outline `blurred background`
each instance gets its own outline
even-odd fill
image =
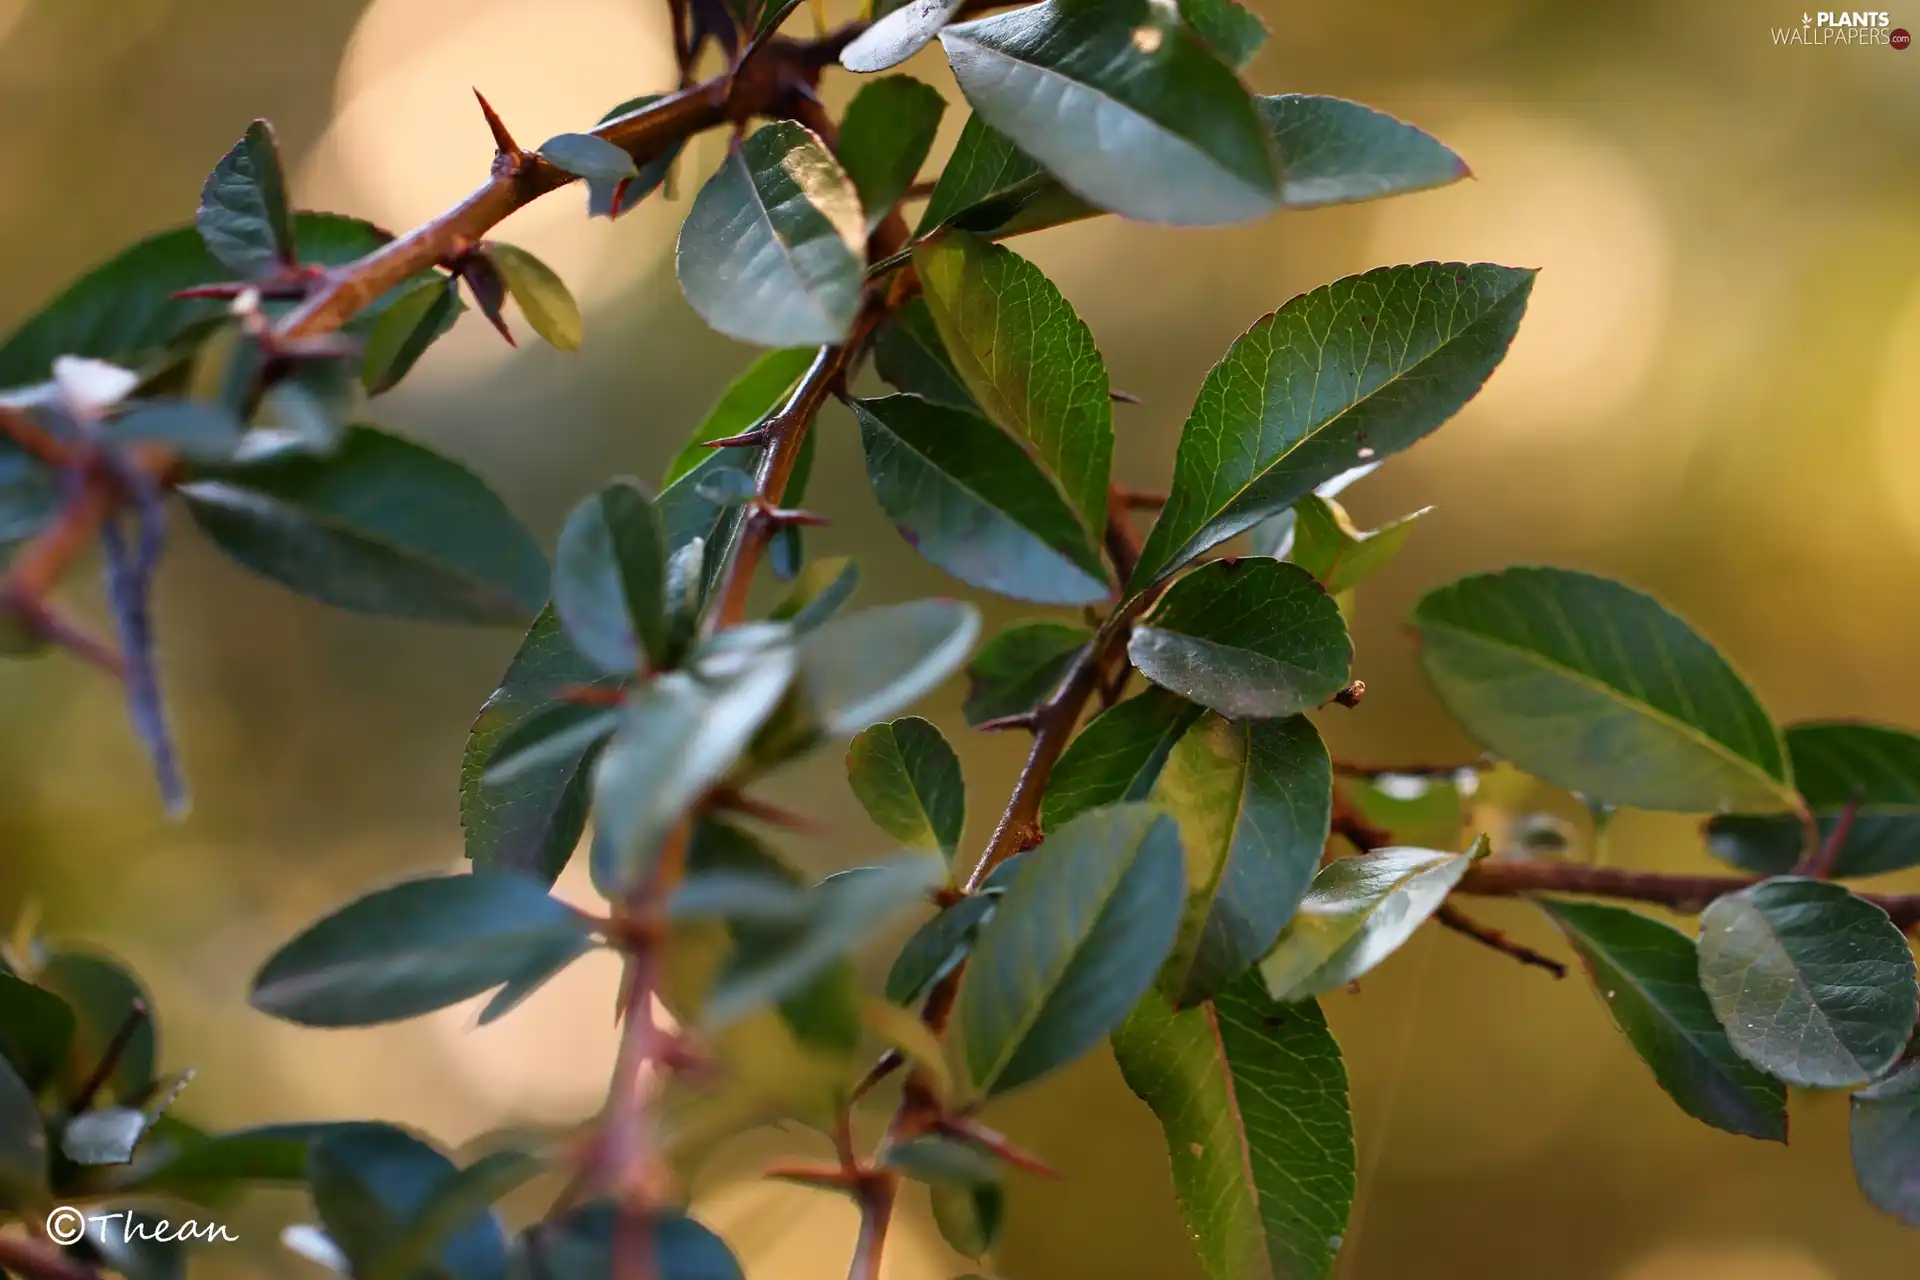
[[[1506,364],[1456,422],[1349,493],[1364,526],[1435,503],[1401,560],[1361,594],[1356,632],[1366,704],[1322,719],[1337,758],[1384,763],[1470,757],[1421,681],[1401,621],[1418,595],[1462,573],[1533,561],[1595,569],[1657,593],[1724,649],[1780,719],[1858,715],[1920,726],[1920,409],[1920,51],[1776,46],[1768,30],[1800,19],[1785,1],[1276,0],[1258,3],[1275,36],[1248,72],[1256,89],[1352,96],[1426,127],[1466,157],[1477,177],[1444,191],[1200,234],[1101,220],[1020,239],[1095,329],[1117,385],[1145,402],[1119,411],[1116,481],[1162,489],[1185,412],[1208,367],[1248,324],[1299,291],[1383,263],[1454,257],[1542,268],[1531,309]],[[517,635],[366,620],[308,604],[223,562],[180,521],[157,607],[170,694],[196,798],[188,820],[167,825],[113,687],[62,656],[0,667],[0,915],[37,901],[52,933],[95,940],[132,960],[157,991],[165,1064],[200,1068],[182,1114],[221,1127],[275,1119],[374,1116],[415,1124],[453,1145],[507,1124],[567,1122],[597,1106],[612,1058],[613,961],[581,964],[508,1021],[477,1032],[471,1007],[389,1029],[329,1033],[288,1028],[246,1008],[248,975],[278,940],[370,882],[461,864],[455,773],[466,727],[514,651]],[[276,124],[301,204],[409,227],[462,196],[484,174],[491,148],[469,89],[481,88],[524,142],[583,127],[614,103],[673,83],[664,5],[648,0],[351,0],[0,0],[0,328],[12,328],[72,278],[138,236],[190,220],[204,174],[256,114]],[[1844,1094],[1795,1097],[1791,1150],[1726,1136],[1688,1120],[1662,1095],[1578,976],[1561,983],[1429,927],[1353,995],[1327,1000],[1353,1079],[1362,1186],[1340,1271],[1344,1277],[1565,1277],[1569,1280],[1867,1280],[1915,1275],[1916,1239],[1867,1206],[1851,1184]],[[584,350],[510,349],[470,315],[372,415],[460,457],[490,479],[548,546],[569,504],[616,471],[653,478],[749,352],[708,332],[679,297],[671,265],[677,221],[725,142],[709,136],[688,149],[675,203],[656,198],[617,224],[587,221],[578,191],[541,200],[499,230],[560,270],[588,313]],[[1157,1127],[1103,1055],[996,1106],[989,1119],[1067,1174],[1057,1185],[1017,1178],[1001,1269],[1007,1276],[1194,1277]],[[854,1232],[849,1204],[752,1177],[772,1151],[821,1149],[791,1133],[729,1145],[693,1181],[694,1211],[732,1240],[755,1280],[840,1277]],[[962,589],[921,563],[885,523],[864,481],[853,423],[836,405],[823,418],[812,503],[835,517],[810,549],[860,555],[866,602]],[[827,752],[771,789],[822,814],[834,834],[789,849],[818,871],[884,852]],[[971,785],[970,842],[984,839],[1018,765],[1019,743],[965,734],[953,688],[927,708],[960,745]],[[1622,816],[1608,856],[1637,866],[1706,867],[1691,820]],[[202,1255],[208,1276],[293,1275],[266,1204],[235,1217],[242,1243]],[[913,1201],[889,1252],[893,1280],[964,1272]],[[1565,950],[1523,905],[1492,903],[1474,911],[1559,955]],[[1502,794],[1513,810],[1577,807],[1525,785]],[[904,68],[954,93],[937,52]],[[992,623],[1027,612],[983,598]],[[836,108],[855,82],[829,75]]]

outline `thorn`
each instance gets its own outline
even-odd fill
[[[502,120],[488,101],[477,88],[473,90],[496,146],[497,158],[504,157],[516,168],[524,161],[525,154],[515,141]]]
[[[792,1162],[769,1166],[763,1173],[763,1177],[793,1182],[805,1185],[851,1193],[856,1189],[861,1179],[858,1175],[850,1175],[838,1166],[819,1162]]]
[[[1144,404],[1144,400],[1137,395],[1123,390],[1115,389],[1110,389],[1109,396],[1112,402],[1132,406],[1139,406]]]
[[[106,1047],[96,1068],[73,1098],[68,1107],[69,1114],[76,1114],[85,1110],[119,1065],[134,1036],[149,1019],[149,1010],[144,1000],[136,998]]]
[[[732,447],[755,448],[765,447],[769,442],[771,433],[762,427],[757,427],[746,432],[735,435],[702,442],[700,448],[715,449]]]
[[[906,1063],[906,1057],[898,1049],[890,1049],[879,1059],[854,1088],[850,1096],[850,1102],[856,1102]]]
[[[991,1152],[1004,1163],[1049,1180],[1060,1180],[1060,1174],[1048,1164],[1013,1144],[1003,1135],[982,1125],[971,1117],[957,1116],[945,1116],[936,1122],[935,1128],[944,1135],[973,1143]]]
[[[1116,485],[1112,487],[1115,500],[1121,505],[1131,510],[1146,510],[1164,507],[1168,499],[1168,494],[1134,489],[1123,486]]]
[[[1036,731],[1039,726],[1039,717],[1037,711],[1029,711],[988,719],[975,726],[976,731],[991,733],[1015,730]]]
[[[1366,690],[1364,681],[1356,680],[1333,696],[1332,701],[1344,707],[1353,708],[1359,706],[1364,697]]]
[[[734,788],[722,786],[712,791],[707,798],[706,808],[736,813],[789,831],[817,837],[827,835],[826,825],[808,816],[747,796]]]

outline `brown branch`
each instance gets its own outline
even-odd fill
[[[1669,873],[1570,863],[1526,860],[1484,859],[1468,869],[1455,892],[1474,896],[1509,897],[1545,893],[1564,893],[1650,903],[1685,913],[1697,913],[1714,900],[1758,882],[1755,877]],[[1883,908],[1904,931],[1920,925],[1920,893],[1900,894],[1862,893],[1860,897]]]
[[[1567,967],[1562,963],[1511,939],[1504,933],[1479,923],[1450,903],[1444,903],[1436,912],[1434,918],[1443,926],[1497,952],[1507,955],[1523,964],[1541,968],[1551,973],[1557,979],[1564,979]]]
[[[1840,852],[1851,832],[1862,802],[1862,795],[1857,789],[1850,797],[1831,831],[1795,869],[1795,874],[1820,879],[1830,878]],[[1807,811],[1809,822],[1817,836],[1818,824],[1809,807]]]
[[[848,1280],[879,1280],[885,1244],[897,1194],[898,1180],[896,1175],[873,1175],[862,1179],[858,1193],[861,1216],[860,1232],[848,1273]]]
[[[0,1271],[29,1280],[102,1280],[102,1273],[92,1266],[66,1255],[50,1244],[38,1240],[0,1235]]]
[[[1115,485],[1112,489],[1113,499],[1116,505],[1129,510],[1157,510],[1165,505],[1168,495],[1161,492],[1152,492]]]

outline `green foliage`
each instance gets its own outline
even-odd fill
[[[1796,790],[1816,818],[1823,842],[1839,838],[1829,874],[1844,878],[1901,870],[1920,864],[1920,735],[1889,726],[1846,721],[1787,725],[1784,736]],[[1796,815],[1720,815],[1709,821],[1707,847],[1729,863],[1760,874],[1780,874],[1792,870],[1803,856],[1804,826]]]
[[[908,717],[872,726],[854,737],[847,754],[847,772],[852,789],[879,828],[906,846],[935,849],[950,859],[958,845],[965,816],[965,791],[958,758],[939,730],[925,719]]]
[[[243,277],[265,277],[296,260],[290,207],[275,136],[267,120],[254,120],[241,140],[215,167],[202,192],[196,224],[209,251],[226,266]]]
[[[1920,1062],[1909,1062],[1877,1083],[1853,1095],[1851,1117],[1851,1145],[1854,1168],[1862,1191],[1873,1204],[1911,1226],[1920,1226],[1920,1135]]]
[[[908,76],[893,76],[866,84],[848,106],[842,120],[837,146],[839,159],[861,198],[868,233],[880,224],[912,184],[933,145],[946,105],[937,90]]]
[[[1042,807],[1042,825],[1050,830],[1087,811],[1108,805],[1148,798],[1174,746],[1203,713],[1202,708],[1164,690],[1151,690],[1101,713],[1071,742],[1057,765]]]
[[[480,250],[495,270],[528,323],[541,338],[556,348],[567,351],[577,350],[582,340],[584,328],[578,304],[559,276],[533,255],[513,245],[489,241]]]
[[[664,665],[671,656],[667,642],[665,610],[666,547],[661,521],[648,492],[636,481],[622,478],[578,504],[563,526],[556,552],[553,581],[554,608],[575,648],[611,673],[632,672],[644,665]]]
[[[1046,699],[1093,637],[1085,628],[1039,620],[1013,624],[982,647],[967,668],[969,691],[963,710],[968,724],[976,727],[993,720],[1028,713]]]

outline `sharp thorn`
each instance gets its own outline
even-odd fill
[[[517,164],[523,159],[525,154],[514,139],[496,111],[476,87],[473,91],[495,143],[497,154],[508,158]]]

